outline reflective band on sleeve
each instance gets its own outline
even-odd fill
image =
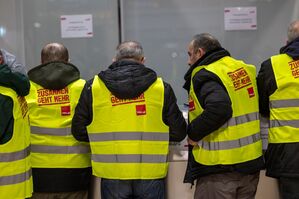
[[[114,154],[112,155],[108,154],[103,155],[105,154],[98,155],[100,154],[92,154],[92,159],[94,162],[113,163],[163,163],[167,162],[167,155],[157,155],[139,154]]]
[[[71,128],[48,128],[33,126],[31,126],[31,133],[34,134],[48,135],[55,136],[64,136],[71,135]]]
[[[270,108],[278,108],[293,107],[299,107],[299,100],[297,99],[289,99],[287,100],[271,100],[270,103]]]
[[[89,136],[89,140],[93,142],[100,141],[105,141],[124,140],[134,140],[153,141],[169,141],[169,133],[165,133],[149,132],[110,132],[108,133],[94,133],[87,135]]]
[[[0,186],[7,185],[15,184],[19,183],[24,182],[30,178],[32,174],[31,169],[23,173],[15,175],[9,176],[0,176]]]
[[[295,128],[299,128],[299,120],[270,120],[270,128],[278,127],[287,126],[293,127]]]
[[[0,153],[0,162],[10,162],[19,160],[24,159],[28,156],[29,156],[30,152],[30,146],[29,146],[23,150],[15,152],[9,153]]]
[[[219,142],[209,142],[203,141],[199,142],[199,146],[205,149],[206,150],[222,150],[238,148],[254,143],[261,140],[260,133],[259,131],[258,133],[242,138],[235,140]]]
[[[90,153],[90,149],[89,146],[80,145],[76,146],[56,146],[38,145],[31,145],[31,151],[35,153],[40,153],[57,154],[83,154]]]
[[[256,112],[248,114],[235,117],[229,119],[228,122],[227,122],[220,128],[226,128],[230,126],[234,126],[242,124],[249,122],[254,121],[259,119],[259,114]]]

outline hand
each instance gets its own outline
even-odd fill
[[[188,137],[187,140],[188,144],[194,146],[198,145],[198,142],[193,141],[193,140]]]

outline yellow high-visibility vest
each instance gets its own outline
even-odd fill
[[[276,91],[269,97],[270,109],[270,119],[269,138],[269,143],[286,143],[299,142],[299,94],[298,90],[299,86],[299,60],[294,60],[286,54],[282,54],[271,57],[271,61],[274,74],[277,86]]]
[[[0,93],[11,98],[13,102],[13,117],[14,121],[13,134],[11,140],[4,144],[0,144],[0,198],[7,199],[22,199],[26,198],[31,197],[33,189],[32,184],[32,178],[30,158],[30,131],[28,115],[28,107],[26,101],[24,97],[18,97],[16,93],[12,89],[0,86]]]
[[[87,128],[92,154],[92,163],[93,175],[104,178],[113,179],[157,179],[166,177],[168,166],[167,157],[168,153],[169,133],[169,127],[163,122],[162,115],[164,100],[164,87],[162,79],[158,78],[143,94],[133,99],[119,99],[110,92],[98,76],[95,76],[92,87],[93,115],[92,123]]]
[[[209,65],[204,66],[200,66],[194,69],[192,73],[192,79],[197,72],[204,68],[218,76],[225,87],[231,100],[232,104],[233,115],[222,127],[203,138],[198,145],[193,148],[193,154],[196,161],[204,165],[216,165],[220,164],[225,165],[240,163],[256,159],[262,155],[262,144],[260,136],[260,132],[258,106],[258,95],[255,78],[256,70],[254,66],[245,64],[245,63],[227,56]],[[193,83],[191,85],[189,96],[189,119],[190,123],[204,111],[195,95]]]
[[[83,168],[90,167],[91,164],[90,159],[90,148],[88,144],[76,140],[71,133],[71,121],[81,93],[85,83],[86,82],[81,79],[69,84],[66,88],[59,90],[52,90],[46,89],[31,81],[31,87],[29,95],[26,97],[29,107],[29,111],[31,131],[32,168]]]

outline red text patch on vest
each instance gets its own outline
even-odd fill
[[[146,115],[146,105],[144,104],[140,105],[136,105],[136,114],[137,116],[142,115]]]
[[[22,117],[25,118],[28,112],[28,106],[26,101],[24,97],[20,96],[19,95],[18,99],[20,106],[21,111],[22,113]]]
[[[64,116],[69,116],[71,114],[70,107],[71,106],[61,106],[61,115]]]
[[[112,106],[115,106],[127,104],[137,103],[141,102],[145,102],[145,97],[143,92],[141,95],[135,98],[129,99],[120,99],[115,96],[112,93],[110,98]]]
[[[227,73],[231,80],[232,80],[235,91],[243,88],[252,84],[251,80],[248,74],[244,68],[243,67],[231,72],[229,72]]]
[[[253,87],[251,87],[247,89],[248,93],[250,98],[255,96],[255,95]]]
[[[61,104],[65,104],[70,102],[69,91],[68,93],[68,88],[63,88],[65,89],[57,90],[41,89],[37,90],[37,102],[39,106],[50,105]]]
[[[298,78],[299,76],[299,60],[295,61],[293,61],[288,63],[292,72],[292,76],[295,78]]]
[[[190,112],[194,110],[195,110],[195,104],[193,99],[191,97],[189,100],[189,110]]]

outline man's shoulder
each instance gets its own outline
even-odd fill
[[[163,84],[164,88],[164,92],[166,93],[170,93],[172,91],[172,87],[171,86],[168,82],[164,81],[161,77]]]
[[[215,81],[219,82],[220,79],[219,78],[216,74],[204,68],[202,69],[195,74],[192,79],[193,83],[201,83],[209,81]]]

